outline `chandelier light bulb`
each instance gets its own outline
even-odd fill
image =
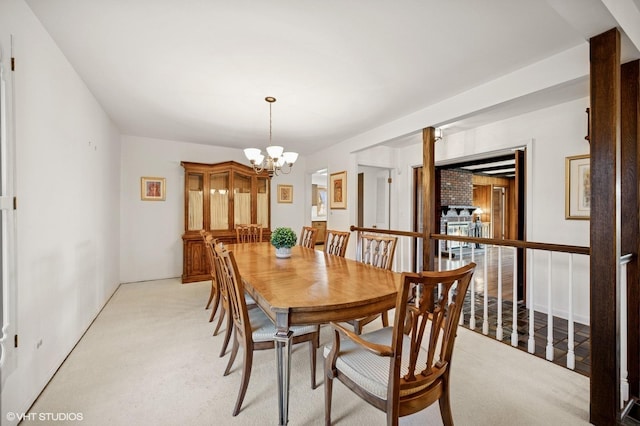
[[[298,153],[294,152],[284,152],[282,155],[286,163],[291,164],[295,163],[298,157]]]

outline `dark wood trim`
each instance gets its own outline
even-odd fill
[[[364,173],[358,173],[357,178],[357,192],[358,190],[357,197],[358,208],[357,215],[357,222],[359,226],[364,226]]]
[[[590,392],[590,422],[596,425],[615,425],[620,419],[620,348],[619,331],[620,281],[618,264],[620,257],[620,231],[617,226],[620,219],[620,196],[617,190],[621,181],[617,158],[620,146],[620,32],[615,28],[590,39],[590,111],[591,199],[590,242],[591,249],[590,264],[590,301],[591,361]]]
[[[436,230],[435,226],[437,218],[436,212],[441,211],[436,205],[435,194],[436,190],[435,179],[435,127],[423,128],[423,170],[422,174],[423,212],[423,230],[425,236],[431,235]],[[429,238],[423,238],[423,270],[434,270],[435,245],[435,241]]]
[[[349,230],[353,232],[356,231],[360,231],[370,233],[384,234],[391,235],[404,236],[418,238],[423,238],[423,234],[419,232],[404,231],[394,230],[384,230],[376,228],[357,227],[352,225]]]
[[[628,314],[627,318],[628,330],[627,336],[628,376],[630,397],[640,397],[640,291],[638,279],[638,251],[640,243],[640,220],[638,212],[640,208],[638,193],[638,171],[640,159],[638,149],[638,141],[640,137],[640,59],[621,65],[621,87],[625,87],[621,94],[621,227],[624,231],[621,235],[621,252],[625,254],[630,253],[635,255],[627,267],[627,294]]]
[[[511,247],[549,251],[589,255],[590,253],[590,248],[582,246],[565,245],[544,243],[507,239],[484,238],[468,237],[452,235],[438,234],[431,234],[429,238],[436,240],[459,241],[473,243]]]
[[[514,197],[516,211],[514,216],[515,222],[516,239],[526,241],[526,176],[526,147],[525,150],[517,150],[515,153],[515,165],[516,172],[514,188],[515,192]],[[525,300],[526,292],[526,249],[519,249],[517,253],[517,274],[518,300]]]
[[[429,237],[435,240],[460,241],[472,243],[479,243],[491,245],[497,245],[527,249],[531,249],[588,255],[590,255],[590,247],[569,245],[565,245],[535,242],[518,240],[468,237],[454,235],[438,234],[431,234]],[[412,237],[415,238],[424,238],[423,234],[419,232],[392,230],[382,230],[375,228],[358,227],[351,225],[350,232],[359,231],[373,233]]]
[[[442,186],[442,169],[435,167],[435,182],[434,187],[436,188],[434,196],[434,209],[435,215],[434,232],[439,233],[441,229],[442,219],[441,211],[442,205],[441,198],[442,192],[441,190]],[[438,244],[434,244],[434,248],[433,257],[437,256],[440,252],[440,248]]]

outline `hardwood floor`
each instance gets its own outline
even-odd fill
[[[489,296],[498,298],[498,274],[499,252],[501,252],[502,261],[501,265],[502,277],[502,300],[512,300],[514,251],[510,248],[486,247],[481,247],[473,249],[473,260],[477,265],[474,276],[475,286],[475,291],[479,293],[483,293],[485,288],[484,265],[486,255],[487,261],[487,271],[486,284]],[[471,248],[463,248],[462,263],[460,260],[460,249],[453,249],[453,259],[449,261],[448,252],[442,256],[442,269],[448,269],[460,266],[472,260]]]

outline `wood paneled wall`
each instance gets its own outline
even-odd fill
[[[515,186],[515,178],[509,178],[495,177],[480,175],[473,175],[472,181],[474,188],[473,205],[480,207],[484,212],[481,218],[482,222],[488,223],[491,221],[492,195],[494,187],[502,187],[506,188],[505,212],[505,226],[506,228],[505,237],[509,239],[518,239],[517,232],[517,222],[516,218],[517,210],[517,204]]]

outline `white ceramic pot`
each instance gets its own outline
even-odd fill
[[[280,248],[276,248],[276,257],[279,258],[290,258],[291,256],[291,248],[287,247],[284,247]]]

